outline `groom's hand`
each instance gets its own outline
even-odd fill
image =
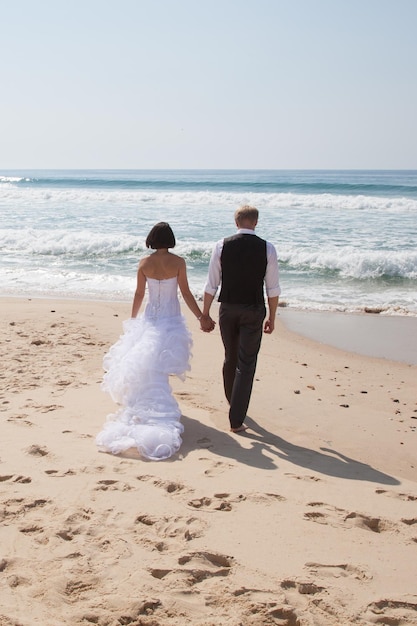
[[[209,315],[203,315],[200,320],[200,327],[203,332],[211,332],[215,327],[215,323]]]

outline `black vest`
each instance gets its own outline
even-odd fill
[[[266,241],[255,235],[239,233],[224,240],[221,256],[221,263],[222,277],[219,301],[234,304],[264,304],[264,297],[263,286],[267,263]]]

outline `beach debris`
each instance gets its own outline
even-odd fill
[[[299,390],[294,390],[294,394],[299,394],[302,392]]]
[[[349,404],[341,404],[340,407],[347,408],[349,408]]]
[[[384,309],[381,307],[365,307],[364,309],[365,313],[376,314],[382,313]]]
[[[307,389],[308,388],[312,390],[315,390],[315,386],[313,385],[307,385]]]

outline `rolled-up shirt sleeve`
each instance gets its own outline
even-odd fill
[[[265,288],[267,297],[275,297],[281,294],[280,282],[279,269],[277,254],[275,247],[269,242],[267,242],[267,265],[265,277]]]
[[[215,296],[221,281],[221,255],[223,244],[223,239],[215,244],[212,253],[210,261],[209,266],[207,281],[204,288],[204,291],[213,296]]]

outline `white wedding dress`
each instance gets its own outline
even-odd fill
[[[142,456],[151,460],[167,459],[178,451],[182,442],[183,426],[180,421],[181,412],[172,392],[169,382],[169,375],[173,374],[184,380],[186,371],[190,369],[189,361],[191,355],[192,339],[181,313],[178,295],[177,277],[163,280],[147,279],[148,301],[144,313],[123,323],[124,333],[104,357],[103,366],[105,371],[102,386],[121,407],[116,414],[109,415],[102,431],[97,435],[96,442],[101,449],[117,454],[135,446]]]

